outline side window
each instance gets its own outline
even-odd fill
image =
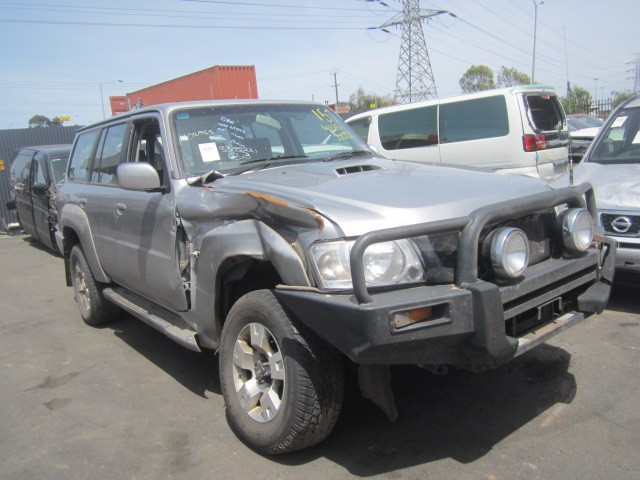
[[[509,131],[508,117],[505,98],[501,95],[444,104],[440,105],[440,129],[441,143],[450,143],[498,137],[508,135]]]
[[[42,166],[41,161],[36,160],[32,162],[33,166],[33,184],[48,184],[47,178],[46,178],[44,169]]]
[[[393,150],[437,145],[438,141],[437,120],[437,105],[429,106],[387,113],[379,116],[378,120],[380,139],[382,146],[385,150]]]
[[[50,159],[50,163],[52,168],[53,176],[53,180],[56,185],[60,186],[64,180],[68,163],[68,156],[64,157],[54,158]]]
[[[31,163],[32,154],[21,153],[14,159],[11,170],[11,182],[16,191],[21,192],[25,192],[27,188]]]
[[[126,130],[126,124],[119,124],[103,130],[101,139],[96,154],[91,175],[91,182],[105,184],[117,184],[116,169],[120,162],[122,149]]]
[[[83,182],[87,180],[87,176],[94,145],[99,133],[99,130],[94,130],[79,135],[76,141],[70,160],[68,175],[68,180]]]
[[[158,172],[161,184],[165,186],[165,175],[166,167],[163,141],[158,120],[154,118],[135,121],[133,126],[134,132],[134,149],[130,156],[130,161],[143,162],[148,162]]]
[[[367,117],[359,119],[347,123],[358,135],[360,135],[365,142],[368,142],[369,130],[371,122],[371,117]]]

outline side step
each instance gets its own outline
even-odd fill
[[[186,326],[181,318],[130,292],[123,288],[116,287],[112,288],[105,288],[103,291],[104,296],[110,301],[175,341],[181,345],[189,349],[200,353],[201,351],[196,338],[196,332]]]
[[[582,312],[570,312],[555,319],[551,322],[519,338],[518,339],[518,347],[515,356],[519,356],[539,344],[544,342],[572,326],[580,322],[586,318]]]

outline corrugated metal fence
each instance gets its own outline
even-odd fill
[[[72,143],[76,132],[81,126],[69,126],[67,127],[51,127],[16,129],[0,130],[0,233],[6,232],[6,226],[17,221],[14,211],[8,211],[6,204],[10,198],[9,191],[10,193],[9,177],[10,165],[16,150],[27,146],[46,145],[55,145]]]

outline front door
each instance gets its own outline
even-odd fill
[[[176,213],[174,193],[170,188],[168,161],[164,154],[162,137],[159,118],[149,117],[132,122],[130,146],[126,156],[126,161],[144,161],[152,165],[159,174],[161,184],[168,189],[163,192],[144,192],[123,190],[118,187],[117,195],[113,195],[113,239],[111,252],[114,269],[109,273],[114,280],[139,294],[176,311],[185,311],[187,307],[187,300],[180,272],[178,256]]]

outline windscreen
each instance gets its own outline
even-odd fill
[[[330,108],[311,104],[258,104],[230,105],[186,108],[173,112],[173,124],[179,143],[179,152],[185,176],[198,176],[214,170],[224,174],[232,174],[244,171],[252,164],[270,159],[271,164],[318,161],[346,152],[369,150],[363,141]]]
[[[619,111],[608,125],[604,131],[599,134],[588,161],[600,163],[635,163],[640,162],[640,136],[638,131],[640,123],[640,108],[632,108]]]

